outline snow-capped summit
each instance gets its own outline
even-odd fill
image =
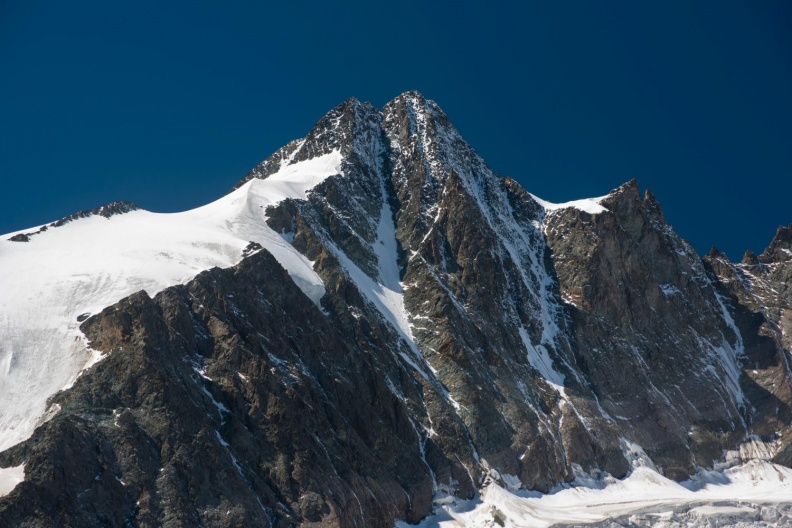
[[[332,110],[303,138],[290,142],[252,170],[227,195],[204,207],[178,214],[156,214],[125,204],[72,216],[71,220],[4,236],[0,242],[0,440],[0,511],[0,525],[32,525],[391,526],[398,520],[417,524],[437,507],[470,526],[486,522],[526,526],[556,518],[544,508],[554,500],[521,502],[520,495],[552,492],[573,485],[581,489],[564,493],[581,507],[569,521],[607,519],[591,505],[624,489],[653,489],[667,499],[692,501],[704,497],[673,481],[709,483],[729,471],[736,475],[755,461],[765,471],[792,461],[792,387],[788,368],[790,316],[785,230],[754,264],[733,264],[716,252],[702,259],[668,224],[656,199],[632,180],[602,197],[553,204],[528,193],[515,180],[499,178],[460,135],[436,103],[409,91],[379,109],[352,98]],[[456,506],[476,496],[483,505],[466,518]],[[612,486],[602,495],[585,491]]]

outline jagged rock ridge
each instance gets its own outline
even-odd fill
[[[310,261],[326,292],[316,306],[266,248],[251,243],[238,266],[210,270],[153,297],[138,292],[85,321],[81,327],[91,346],[106,356],[51,402],[61,409],[27,441],[1,454],[2,466],[25,464],[26,480],[0,502],[0,524],[19,525],[391,526],[396,518],[415,522],[429,513],[434,490],[470,498],[487,477],[542,492],[573,477],[576,469],[600,469],[619,477],[629,472],[628,445],[639,444],[668,477],[681,479],[753,434],[778,444],[777,461],[790,464],[792,392],[788,359],[790,229],[781,229],[766,252],[734,265],[715,251],[703,259],[669,226],[656,199],[631,181],[586,206],[548,206],[510,180],[495,176],[435,103],[409,91],[379,109],[352,99],[329,112],[304,139],[291,142],[251,171],[235,188],[239,192],[252,180],[267,178],[292,165],[338,152],[343,160],[337,175],[326,178],[302,199],[286,198],[261,211],[260,220]]]
[[[101,216],[105,218],[109,218],[115,215],[122,214],[140,209],[137,205],[132,202],[126,201],[116,201],[94,209],[81,211],[67,216],[49,224],[42,226],[35,232],[23,233],[18,233],[7,240],[18,242],[26,242],[30,241],[30,237],[44,232],[53,227],[60,227],[68,223],[78,219],[94,216]]]

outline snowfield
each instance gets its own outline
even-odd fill
[[[267,207],[287,198],[305,199],[307,192],[328,177],[341,172],[342,156],[337,151],[306,161],[281,165],[280,171],[265,179],[253,179],[235,191],[208,205],[183,213],[161,214],[138,210],[109,217],[93,216],[76,220],[31,236],[29,242],[8,241],[14,233],[0,237],[0,451],[28,438],[35,428],[58,409],[46,409],[47,398],[72,385],[82,370],[100,358],[87,347],[79,328],[81,320],[133,293],[144,290],[151,296],[170,286],[185,283],[202,271],[215,267],[231,267],[241,260],[243,251],[250,242],[257,242],[272,253],[306,295],[317,303],[324,293],[324,286],[307,259],[295,250],[285,238],[268,227],[264,220]]]
[[[714,471],[702,470],[688,481],[677,483],[662,476],[649,464],[636,466],[628,477],[620,481],[608,475],[591,476],[581,473],[575,481],[548,494],[523,491],[510,491],[491,481],[486,484],[479,497],[465,502],[439,493],[435,498],[435,514],[420,523],[418,528],[477,528],[502,526],[506,528],[533,528],[570,525],[577,526],[598,523],[602,526],[708,527],[713,526],[792,526],[792,470],[763,460],[751,460],[724,470]],[[412,526],[399,521],[396,528],[406,528]]]

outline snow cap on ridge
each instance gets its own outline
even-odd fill
[[[608,210],[599,202],[605,197],[586,199],[582,199],[561,203],[555,203],[549,202],[529,193],[533,200],[537,203],[547,212],[570,208],[574,208],[591,214],[598,214]]]
[[[62,218],[54,222],[41,226],[38,230],[25,233],[21,232],[15,234],[8,239],[9,241],[20,242],[29,242],[32,236],[45,232],[50,228],[57,228],[73,221],[96,216],[101,216],[108,219],[113,216],[127,213],[143,209],[132,202],[123,200],[121,201],[115,201],[93,209],[80,211]]]

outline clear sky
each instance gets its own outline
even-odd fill
[[[221,196],[254,165],[291,139],[302,137],[323,114],[352,95],[380,106],[403,91],[416,89],[438,102],[460,131],[496,171],[516,178],[528,191],[553,202],[600,195],[634,177],[657,195],[674,227],[702,253],[713,244],[738,260],[745,249],[763,250],[779,225],[792,223],[792,1],[724,1],[430,2],[409,0],[396,2],[133,1],[57,2],[30,0],[0,0],[0,233],[26,228],[114,200],[129,199],[150,210],[164,212],[193,208]]]

